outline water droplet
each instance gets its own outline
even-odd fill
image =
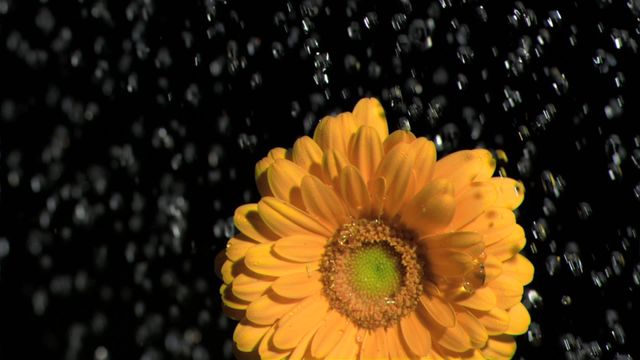
[[[571,297],[567,295],[565,295],[561,297],[561,301],[562,305],[566,306],[571,305],[572,301]]]

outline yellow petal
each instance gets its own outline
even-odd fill
[[[357,132],[353,138],[350,147],[349,156],[351,163],[359,169],[366,183],[374,175],[383,156],[383,152],[382,143],[376,130],[368,126],[362,126]]]
[[[282,258],[297,262],[312,262],[320,260],[324,252],[324,248],[328,238],[314,235],[295,235],[282,238],[274,243],[273,251]]]
[[[237,208],[234,214],[234,224],[241,233],[256,241],[261,243],[273,241],[279,237],[264,223],[264,222],[260,216],[258,210],[258,204],[245,204]]]
[[[495,160],[489,151],[482,149],[476,149],[474,150],[465,150],[452,153],[437,161],[434,171],[433,179],[445,178],[450,180],[453,184],[456,195],[472,182],[476,182],[489,179],[495,170]]]
[[[512,233],[497,242],[486,247],[487,254],[494,256],[501,261],[505,261],[509,259],[515,255],[525,246],[526,242],[525,233],[521,226],[517,225]]]
[[[346,156],[348,153],[348,145],[352,135],[354,134],[357,129],[353,117],[352,113],[342,113],[334,117],[329,116],[322,119],[316,128],[313,138],[323,151],[335,150]]]
[[[239,234],[229,240],[224,253],[229,260],[235,262],[244,257],[247,251],[252,247],[259,243],[254,241],[248,237],[242,234]],[[264,226],[266,227],[266,223]]]
[[[259,244],[249,250],[245,256],[244,261],[245,265],[252,271],[258,274],[277,277],[292,274],[315,270],[319,268],[319,261],[304,263],[288,261],[280,258],[273,252],[273,244]]]
[[[323,225],[314,220],[309,214],[284,201],[271,197],[263,197],[258,204],[258,210],[261,218],[273,231],[281,236],[286,236],[308,234],[330,237],[333,233]]]
[[[428,315],[431,319],[441,326],[446,327],[451,327],[455,326],[456,320],[455,313],[450,304],[446,302],[439,296],[431,295],[429,293],[425,293],[420,296],[420,304],[419,309],[424,311],[422,312]]]
[[[468,224],[461,228],[461,230],[468,231],[474,231],[484,233],[505,227],[516,222],[515,216],[512,210],[504,208],[495,208],[493,207],[485,210],[485,212]]]
[[[386,181],[383,177],[376,177],[369,182],[368,187],[371,203],[371,215],[375,218],[379,218],[382,214],[384,201],[385,201],[388,185]]]
[[[486,285],[492,289],[496,295],[496,306],[502,309],[508,309],[520,302],[523,294],[523,287],[517,280],[504,274]]]
[[[475,268],[474,257],[465,252],[457,250],[442,248],[437,248],[428,251],[426,255],[429,269],[435,274],[445,277],[453,277],[462,276]]]
[[[325,320],[316,333],[311,343],[311,355],[315,358],[323,358],[338,344],[348,328],[348,320],[344,318],[341,314],[333,310],[330,310]]]
[[[334,150],[329,151],[324,153],[323,160],[323,169],[324,179],[326,183],[332,185],[336,188],[338,188],[338,184],[337,180],[340,173],[346,166],[350,165],[346,155]]]
[[[511,359],[514,354],[516,350],[516,345],[515,341],[512,336],[507,335],[491,336],[487,343],[486,347],[481,350],[483,356],[488,359],[502,360],[506,360]]]
[[[326,358],[329,359],[355,359],[359,351],[359,347],[360,345],[357,339],[357,330],[354,325],[349,321],[342,337],[339,342],[335,345]]]
[[[383,142],[383,146],[385,153],[389,153],[392,149],[401,144],[410,144],[417,139],[414,134],[409,131],[403,130],[396,130],[387,137]]]
[[[298,306],[281,318],[277,329],[273,337],[273,344],[280,349],[292,349],[301,341],[302,337],[310,331],[320,323],[327,313],[329,309],[329,305],[323,294],[318,294],[304,299]]]
[[[489,335],[498,335],[504,333],[507,329],[509,325],[509,317],[508,313],[504,310],[495,307],[488,311],[472,311],[485,328]]]
[[[408,189],[410,178],[412,174],[413,159],[409,157],[409,145],[401,145],[396,147],[385,156],[380,165],[376,174],[376,177],[384,178],[386,182],[386,189],[385,198],[383,202],[383,207],[385,215],[392,218],[403,205],[406,193]]]
[[[438,232],[447,226],[452,219],[455,209],[455,199],[453,196],[453,188],[448,180],[435,180],[427,185],[412,198],[402,209],[400,213],[401,221],[408,227],[417,231],[420,236],[424,236]]]
[[[417,242],[419,246],[423,249],[426,254],[436,249],[450,249],[465,252],[474,258],[480,256],[484,249],[484,245],[481,234],[473,232],[454,232],[450,233],[447,233],[422,237]]]
[[[377,359],[388,359],[388,351],[386,335],[385,331],[383,327],[379,327],[374,330],[370,330],[366,332],[361,346],[360,353],[360,359],[364,360]]]
[[[484,311],[488,311],[496,306],[496,296],[491,288],[483,287],[477,289],[471,294],[462,292],[462,294],[455,298],[455,302],[460,305],[464,306],[470,309],[480,310]]]
[[[349,165],[344,168],[340,173],[339,178],[339,187],[342,197],[346,203],[352,216],[355,218],[359,218],[364,216],[370,212],[370,202],[369,193],[367,189],[366,184],[359,171],[356,167]]]
[[[471,349],[471,341],[469,336],[465,330],[462,327],[459,322],[455,322],[457,323],[452,327],[448,327],[442,328],[436,334],[432,334],[437,343],[446,349],[456,352],[463,352]]]
[[[384,109],[378,100],[374,98],[362,98],[356,105],[353,110],[354,119],[357,126],[368,126],[374,128],[383,142],[388,136],[388,128]]]
[[[299,300],[293,300],[284,298],[271,291],[269,291],[256,300],[250,303],[246,310],[246,318],[253,323],[260,325],[270,325],[274,323],[286,313],[295,307],[299,302]]]
[[[523,285],[530,283],[533,279],[534,272],[534,268],[532,264],[523,255],[517,254],[508,260],[503,263],[504,271],[517,280]]]
[[[414,171],[416,175],[416,188],[421,189],[428,184],[432,177],[436,161],[436,151],[434,143],[423,137],[415,139],[411,145],[412,157],[414,160]]]
[[[411,312],[400,320],[400,326],[403,338],[409,350],[416,356],[427,356],[431,350],[431,335],[425,324],[419,318],[415,312]]]
[[[482,348],[486,343],[488,339],[488,335],[486,330],[480,321],[474,316],[470,313],[466,311],[462,311],[457,313],[457,319],[461,326],[466,332],[469,336],[472,348]]]
[[[449,225],[449,229],[457,230],[468,224],[483,213],[486,210],[495,203],[497,195],[496,189],[491,183],[485,182],[476,182],[471,184],[456,198],[456,209],[453,217]]]
[[[518,303],[508,310],[509,319],[509,325],[505,332],[506,334],[515,335],[519,335],[523,334],[528,330],[531,320],[530,316],[527,310],[522,303]]]
[[[386,333],[387,343],[389,355],[389,359],[394,360],[401,360],[408,359],[412,357],[410,351],[405,344],[405,340],[401,329],[399,325],[397,325],[392,327],[386,328]],[[430,337],[428,344],[432,344],[431,343]]]
[[[287,150],[283,148],[274,148],[269,152],[268,156],[259,161],[256,165],[255,170],[255,177],[257,186],[261,196],[272,196],[272,194],[268,184],[267,175],[267,171],[269,167],[273,164],[275,160],[280,159],[285,159],[287,152]]]
[[[228,260],[224,261],[220,269],[222,279],[225,284],[229,284],[233,281],[234,275],[233,270],[234,262],[227,259]]]
[[[305,359],[309,357],[309,347],[310,343],[314,336],[320,324],[318,324],[312,328],[300,341],[296,346],[290,355],[289,360],[298,360]]]
[[[503,207],[512,210],[517,208],[523,201],[525,192],[524,185],[520,182],[510,178],[495,177],[488,181],[492,182],[498,191],[498,197],[495,206],[498,207]]]
[[[321,274],[317,271],[311,271],[309,272],[305,272],[293,274],[281,277],[274,281],[271,287],[274,292],[283,297],[293,299],[301,299],[319,293],[322,289]]]
[[[487,283],[495,279],[501,275],[503,271],[503,263],[497,258],[491,255],[487,255],[487,256],[484,262],[485,277],[484,282]]]
[[[514,232],[518,231],[520,226],[516,223],[509,223],[509,224],[494,228],[485,232],[484,233],[484,241],[487,246],[491,245],[505,238],[510,235]]]
[[[240,299],[250,302],[261,296],[271,285],[275,279],[274,277],[262,276],[255,274],[249,274],[244,272],[235,277],[232,283],[232,292]]]
[[[271,326],[262,326],[254,324],[245,318],[238,323],[233,334],[233,340],[239,350],[243,352],[251,352],[257,349],[259,343]]]
[[[288,357],[292,350],[285,350],[279,349],[273,344],[272,339],[276,329],[278,325],[273,325],[267,332],[261,341],[258,350],[259,357],[262,359],[284,359]]]
[[[332,188],[326,185],[315,176],[307,175],[302,180],[301,186],[303,202],[308,212],[313,215],[333,231],[346,222],[348,216],[348,211]]]
[[[322,164],[323,152],[316,142],[308,136],[303,136],[297,140],[294,144],[292,152],[292,161],[311,174],[317,176],[322,176]]]
[[[277,198],[290,203],[299,208],[304,208],[300,192],[300,184],[303,177],[307,175],[306,171],[291,161],[284,159],[280,159],[275,161],[273,165],[267,170],[267,177],[271,192]]]

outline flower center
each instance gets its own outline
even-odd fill
[[[324,292],[332,308],[348,318],[361,328],[372,329],[382,326],[386,327],[395,324],[403,316],[414,310],[422,290],[423,264],[417,253],[414,241],[415,235],[411,232],[398,226],[392,226],[380,220],[371,220],[361,219],[341,226],[327,244],[320,268],[322,275]]]

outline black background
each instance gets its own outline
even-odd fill
[[[0,359],[214,359],[230,357],[233,322],[221,315],[213,260],[234,230],[230,219],[236,206],[259,199],[253,181],[253,166],[270,148],[291,146],[297,137],[310,133],[322,115],[350,110],[361,96],[377,96],[387,111],[390,129],[406,128],[437,141],[439,156],[458,149],[479,146],[506,152],[499,164],[509,176],[522,180],[528,192],[518,216],[529,240],[524,252],[536,266],[536,278],[525,290],[524,301],[533,317],[530,332],[518,338],[518,359],[638,358],[640,269],[637,227],[640,223],[640,83],[639,71],[640,3],[634,0],[536,1],[261,1],[46,1],[0,0],[0,339]]]

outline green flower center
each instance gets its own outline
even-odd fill
[[[355,250],[348,261],[349,267],[349,278],[351,283],[356,291],[361,294],[368,297],[382,298],[390,296],[396,292],[400,286],[402,280],[401,265],[398,260],[399,256],[394,250],[385,245],[375,245],[365,246],[357,250]]]

